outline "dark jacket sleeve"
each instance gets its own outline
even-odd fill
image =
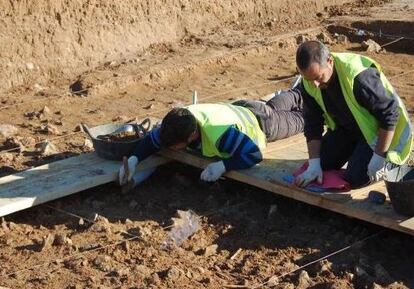
[[[140,161],[144,160],[144,159],[160,150],[159,129],[160,128],[154,128],[143,138],[139,140],[133,153],[138,159]]]
[[[322,110],[314,98],[309,95],[304,88],[302,84],[300,84],[299,89],[302,96],[303,102],[304,131],[304,134],[306,138],[307,142],[314,140],[321,140],[324,129],[324,123],[323,112]]]
[[[236,128],[232,126],[224,133],[218,141],[217,145],[217,149],[221,152],[229,153],[230,157],[226,159],[223,159],[223,161],[226,171],[233,170],[242,169],[246,169],[251,167],[263,160],[262,154],[258,146],[246,135],[240,131]]]
[[[372,67],[363,71],[355,78],[354,87],[354,94],[359,104],[365,108],[378,120],[380,128],[387,130],[392,130],[395,128],[399,115],[397,100],[392,96],[387,95],[387,93],[381,81],[379,72],[376,68]]]

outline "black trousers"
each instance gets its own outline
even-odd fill
[[[322,138],[321,155],[321,165],[323,170],[338,169],[342,168],[348,162],[344,177],[347,182],[349,182],[353,189],[370,184],[370,180],[367,174],[368,165],[373,155],[373,151],[366,141],[361,132],[350,132],[344,129],[338,128],[333,131],[329,130]]]
[[[302,110],[302,100],[299,92],[294,90],[289,90],[273,97],[273,98],[266,102],[255,100],[239,100],[233,103],[233,105],[243,106],[251,110],[256,116],[262,129],[266,136],[268,142],[270,142],[292,136],[301,132],[303,132],[304,126],[304,122]]]

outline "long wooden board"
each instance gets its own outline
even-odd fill
[[[271,143],[264,152],[264,160],[258,165],[251,169],[236,171],[231,171],[225,174],[225,176],[260,188],[290,198],[336,212],[341,214],[359,219],[395,230],[414,235],[414,219],[399,215],[393,210],[388,197],[386,203],[382,205],[374,204],[367,199],[368,193],[372,190],[380,191],[386,194],[385,184],[380,182],[364,188],[343,193],[324,192],[320,193],[313,193],[288,184],[284,181],[284,177],[290,174],[303,164],[307,157],[307,150],[305,140],[303,136],[296,136],[291,138]],[[206,167],[212,160],[201,157],[197,154],[189,152],[180,152],[165,150],[160,153],[162,156],[200,168]]]
[[[119,168],[122,162],[110,161],[99,158],[95,153],[87,153],[27,170],[19,173],[0,178],[0,216],[4,216],[48,201],[56,199],[91,188],[103,184],[117,180]],[[138,169],[144,170],[155,167],[170,161],[160,156],[153,156],[139,164]]]

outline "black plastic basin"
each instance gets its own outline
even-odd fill
[[[398,213],[407,216],[414,216],[414,168],[407,166],[402,166],[393,169],[387,172],[385,180],[386,187],[394,210]]]

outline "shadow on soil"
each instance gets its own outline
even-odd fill
[[[296,258],[290,262],[301,266],[354,243],[366,237],[382,231],[380,235],[371,239],[329,259],[333,263],[332,267],[336,275],[354,271],[356,266],[362,267],[367,274],[354,280],[356,288],[362,288],[377,281],[375,268],[379,263],[388,272],[392,279],[388,281],[402,281],[409,287],[414,286],[412,271],[414,243],[411,237],[381,228],[273,194],[235,181],[227,180],[212,184],[200,183],[199,178],[200,171],[180,164],[171,164],[161,168],[147,181],[128,194],[122,194],[118,185],[114,183],[99,187],[48,204],[91,219],[95,213],[106,217],[112,223],[129,219],[133,221],[155,221],[163,227],[171,224],[171,218],[175,216],[177,210],[192,210],[217,231],[218,236],[214,243],[218,245],[218,251],[227,250],[232,255],[239,249],[265,250],[270,257],[281,249],[294,248]],[[19,223],[24,223],[51,228],[56,225],[62,224],[79,231],[78,219],[58,212],[45,206],[35,208],[14,214],[7,219]],[[310,275],[316,274],[321,265],[315,264],[306,268]],[[240,271],[245,259],[233,268],[234,273]],[[297,258],[298,250],[303,253],[301,258]],[[286,276],[286,281],[295,276]]]

